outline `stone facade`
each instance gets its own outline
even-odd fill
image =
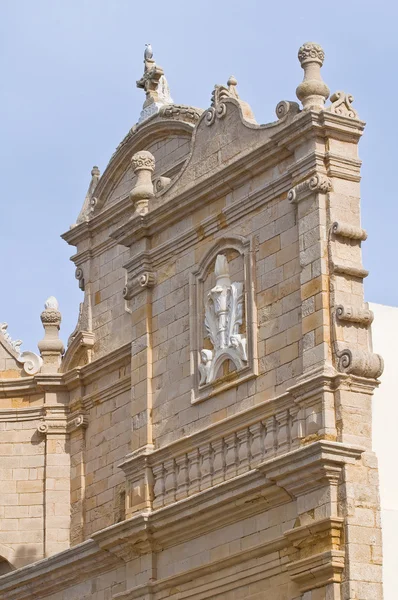
[[[61,317],[56,299],[48,299],[41,317],[45,333],[39,345],[41,356],[19,352],[20,343],[12,341],[4,324],[0,329],[0,476],[2,491],[0,502],[0,599],[89,600],[176,599],[381,600],[381,554],[377,462],[371,446],[371,397],[383,368],[382,358],[370,350],[369,329],[374,315],[364,304],[361,244],[367,237],[360,224],[360,162],[356,149],[365,126],[352,106],[352,96],[340,91],[331,95],[320,74],[325,54],[318,44],[305,43],[298,52],[305,76],[296,93],[302,104],[284,100],[276,106],[277,121],[259,126],[249,105],[239,97],[235,77],[216,87],[207,111],[172,103],[163,70],[154,62],[151,46],[146,46],[144,75],[136,84],[147,93],[141,118],[119,145],[102,176],[96,166],[77,222],[62,237],[75,248],[76,277],[84,295],[76,327],[65,351],[59,337]]]

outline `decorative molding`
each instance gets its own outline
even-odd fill
[[[205,125],[210,126],[214,124],[216,118],[221,119],[225,117],[227,110],[227,105],[224,100],[231,99],[236,101],[240,107],[245,120],[252,123],[256,123],[253,113],[248,103],[241,100],[236,90],[237,82],[236,77],[232,76],[228,80],[227,87],[222,85],[216,85],[212,93],[211,102],[211,107],[205,112]]]
[[[42,435],[48,435],[67,434],[67,423],[66,418],[58,420],[56,419],[51,419],[43,418],[37,428],[37,432]]]
[[[290,577],[299,587],[300,593],[304,593],[319,587],[325,586],[332,583],[341,583],[345,564],[345,551],[332,549],[324,552],[307,557],[289,564],[288,569]]]
[[[10,335],[7,331],[9,325],[5,322],[1,323],[0,324],[0,334],[8,346],[13,350],[16,355],[20,355],[20,346],[21,346],[23,342],[19,339],[15,340],[12,339]]]
[[[350,224],[338,222],[334,222],[332,226],[332,231],[334,235],[338,237],[342,237],[355,240],[365,241],[367,238],[367,231],[359,227],[354,226]]]
[[[4,322],[0,324],[0,342],[2,341],[4,346],[10,353],[17,362],[23,365],[23,369],[27,375],[36,375],[40,370],[43,364],[42,358],[33,352],[27,351],[20,353],[20,348],[22,344],[22,340],[13,340],[7,331],[8,327],[7,323]]]
[[[271,541],[267,541],[244,550],[231,554],[227,557],[221,558],[166,578],[152,581],[147,584],[139,585],[126,591],[117,593],[112,600],[136,600],[144,598],[151,598],[160,593],[164,598],[168,590],[178,589],[179,600],[191,599],[212,600],[217,596],[221,597],[230,591],[236,591],[237,580],[241,581],[247,577],[246,571],[250,571],[250,584],[261,581],[273,575],[275,571],[275,562],[266,559],[270,554],[279,552],[285,548],[286,542],[282,536]],[[208,581],[211,576],[211,585],[204,584],[203,581]],[[256,567],[251,565],[255,559]],[[228,568],[228,574],[224,572]],[[249,561],[250,567],[246,566]]]
[[[239,371],[247,364],[246,337],[239,332],[243,322],[244,305],[243,286],[242,282],[231,283],[227,258],[222,253],[216,256],[215,270],[216,284],[209,292],[205,305],[205,328],[214,350],[201,349],[201,362],[199,366],[200,378],[200,385],[213,382],[216,378],[217,372],[219,368],[225,360],[231,360]]]
[[[86,429],[88,425],[88,415],[85,413],[81,413],[76,415],[73,415],[68,418],[67,425],[67,433],[71,433],[81,428]]]
[[[298,184],[294,187],[289,190],[287,198],[289,202],[293,203],[297,203],[310,195],[314,193],[319,193],[326,194],[332,190],[332,182],[326,175],[322,174],[315,174],[305,181]]]
[[[334,114],[352,119],[359,119],[358,113],[356,111],[352,106],[354,98],[351,94],[348,94],[343,91],[337,91],[331,95],[330,99],[332,103],[326,110]]]
[[[360,307],[338,305],[336,308],[336,316],[339,321],[347,322],[351,322],[358,323],[363,325],[370,326],[374,319],[374,315],[372,311],[366,308]]]
[[[339,371],[367,378],[377,378],[381,376],[384,368],[384,361],[380,355],[364,351],[358,348],[354,350],[348,348],[337,352],[338,359],[338,365]]]
[[[190,123],[196,124],[199,120],[204,110],[193,107],[177,104],[172,104],[161,107],[159,111],[159,116],[164,118],[171,119],[181,120]]]
[[[153,186],[156,194],[157,193],[163,191],[171,182],[171,178],[162,176],[158,176],[160,177],[156,177],[153,181]]]
[[[156,283],[156,274],[151,271],[145,271],[133,276],[128,275],[126,284],[124,288],[122,293],[125,300],[129,300],[138,294],[142,291],[146,289],[154,287]]]
[[[352,265],[332,262],[332,266],[331,264],[334,273],[357,278],[362,279],[366,278],[369,274],[369,271],[355,265]]]
[[[340,583],[344,564],[344,555],[342,539],[344,519],[340,517],[332,516],[321,520],[310,522],[305,525],[288,530],[284,534],[289,543],[288,551],[291,561],[288,565],[288,571],[292,580],[299,585],[301,593],[314,588],[324,586],[331,582]]]
[[[75,271],[75,277],[78,281],[80,290],[84,291],[85,289],[85,282],[83,270],[81,267],[77,267]]]
[[[281,100],[277,105],[275,109],[276,116],[279,120],[282,119],[288,115],[295,115],[300,112],[300,108],[298,103],[291,101]]]

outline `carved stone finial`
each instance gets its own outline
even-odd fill
[[[329,89],[322,79],[320,70],[324,60],[324,51],[318,44],[311,42],[307,42],[301,46],[298,53],[298,57],[304,72],[304,78],[302,83],[297,87],[296,94],[299,100],[301,100],[304,109],[310,109],[319,110],[323,108],[325,101],[329,95]]]
[[[54,373],[58,372],[61,361],[61,357],[64,351],[64,347],[63,343],[59,338],[59,332],[61,320],[61,314],[58,309],[59,305],[55,297],[51,296],[45,301],[45,309],[41,314],[41,319],[45,333],[43,338],[38,345],[43,361],[42,373]]]
[[[140,80],[136,82],[137,87],[145,90],[146,95],[146,99],[143,105],[143,109],[138,122],[142,122],[154,114],[158,113],[161,107],[168,104],[174,104],[170,94],[169,87],[162,68],[156,64],[153,58],[153,52],[151,44],[146,44],[144,55],[144,73]]]
[[[152,176],[155,166],[155,160],[153,155],[147,151],[140,151],[133,155],[131,159],[132,168],[137,177],[136,183],[129,195],[130,199],[135,203],[136,212],[142,215],[148,213],[149,199],[154,196],[154,192],[152,180]]]

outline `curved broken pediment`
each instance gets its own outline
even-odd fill
[[[284,101],[279,103],[276,108],[278,120],[268,124],[260,125],[255,122],[253,114],[248,104],[232,96],[223,95],[218,92],[219,101],[202,114],[192,137],[191,148],[188,158],[176,179],[171,183],[168,189],[167,197],[177,195],[183,190],[199,183],[210,175],[224,169],[233,163],[239,160],[241,156],[251,153],[265,144],[295,118],[299,111],[298,103]]]

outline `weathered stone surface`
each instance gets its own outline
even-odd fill
[[[239,97],[233,76],[226,86],[216,86],[207,112],[171,103],[162,69],[154,62],[150,45],[145,52],[145,72],[137,85],[147,93],[142,117],[119,146],[102,176],[93,169],[91,186],[76,224],[62,237],[75,248],[76,276],[85,297],[65,355],[58,334],[61,316],[52,298],[42,315],[45,337],[39,344],[44,363],[28,377],[22,372],[17,345],[0,336],[0,567],[0,572],[42,561],[0,578],[0,597],[9,600],[36,598],[114,600],[184,598],[319,600],[381,599],[381,535],[379,519],[377,465],[371,450],[371,396],[383,363],[369,348],[368,335],[373,316],[363,303],[361,248],[367,234],[360,228],[358,142],[363,130],[347,94],[335,93],[330,108],[324,106],[329,92],[319,73],[325,54],[316,43],[302,45],[298,54],[306,75],[296,92],[304,107],[283,100],[277,107],[278,122],[258,126],[249,105]]]

